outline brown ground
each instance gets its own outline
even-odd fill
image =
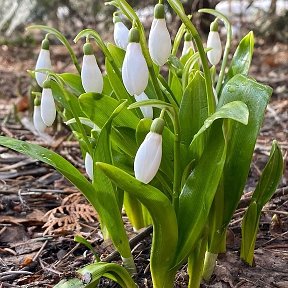
[[[92,253],[86,251],[85,247],[74,242],[73,237],[74,230],[81,229],[82,233],[93,245],[102,258],[115,261],[119,260],[111,245],[103,240],[96,217],[83,199],[71,185],[60,175],[48,166],[20,155],[0,146],[0,287],[51,287],[62,278],[72,276],[74,271],[93,260]],[[240,225],[249,192],[242,201],[230,225],[227,254],[220,257],[210,284],[203,284],[203,287],[272,287],[283,288],[288,286],[288,188],[287,184],[288,174],[286,169],[282,182],[274,197],[263,213],[255,253],[255,267],[249,268],[239,260]],[[49,133],[55,136],[49,145],[44,140],[37,138],[31,131],[26,111],[17,115],[21,122],[15,117],[14,108],[15,102],[18,110],[26,110],[29,85],[30,81],[26,71],[34,66],[37,49],[0,46],[0,134],[47,146],[64,156],[78,168],[84,171],[78,144],[69,135],[67,130]],[[257,144],[246,191],[252,191],[266,162],[273,138],[278,140],[286,157],[288,148],[287,134],[288,122],[288,93],[287,89],[288,77],[288,47],[283,44],[266,45],[262,43],[257,43],[251,73],[256,79],[272,86],[274,91]],[[150,287],[149,257],[150,233],[142,235],[141,240],[133,241],[133,252],[139,273],[136,280],[140,287]],[[64,216],[58,208],[62,204],[65,214],[76,203],[83,205],[83,210],[89,221],[85,221],[81,215],[74,215],[66,226],[46,225],[48,217]],[[54,66],[60,71],[73,69],[68,63],[63,47],[58,46],[52,49],[54,56]],[[177,275],[177,287],[186,287],[187,283],[186,266]],[[104,279],[100,287],[117,287]],[[81,218],[78,225],[74,221],[77,217]],[[136,236],[128,226],[131,237]],[[49,214],[44,216],[50,210]]]

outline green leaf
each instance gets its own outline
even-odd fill
[[[207,145],[198,163],[188,178],[181,192],[179,200],[179,213],[178,217],[179,233],[179,238],[175,266],[180,265],[190,254],[201,235],[206,224],[212,202],[220,180],[225,161],[226,153],[226,147],[224,137],[222,131],[222,121],[217,121],[212,127]]]
[[[260,209],[262,209],[266,203],[270,200],[274,193],[281,179],[283,172],[283,159],[281,151],[276,141],[273,141],[272,147],[270,153],[269,159],[263,171],[259,181],[253,194],[251,201],[255,201]]]
[[[79,102],[81,107],[89,119],[91,119],[98,127],[103,127],[106,122],[110,116],[119,104],[120,102],[108,96],[103,95],[94,93],[83,93],[79,98]],[[125,109],[115,118],[114,123],[115,126],[120,126],[129,127],[133,129],[137,129],[136,128],[140,119],[136,116],[130,111]]]
[[[181,130],[181,143],[182,143],[188,146],[191,142],[194,136],[199,130],[208,116],[207,98],[206,96],[205,79],[201,74],[197,71],[194,77],[185,90],[181,103],[179,113],[179,118]]]
[[[142,183],[120,169],[105,163],[97,163],[96,165],[117,185],[122,189],[136,198],[148,209],[153,221],[153,234],[152,247],[150,259],[151,270],[153,281],[155,287],[164,287],[163,282],[166,278],[171,264],[174,257],[174,252],[176,247],[178,230],[176,216],[173,208],[167,197],[159,190],[152,186]]]
[[[123,83],[122,79],[118,77],[118,76],[115,72],[110,62],[109,62],[106,57],[105,64],[107,74],[110,84],[118,99],[128,99],[130,103],[131,101],[131,97],[129,93],[127,91]]]
[[[81,79],[80,75],[78,75],[70,73],[64,73],[59,75],[65,82],[65,84],[69,86],[73,91],[74,92],[78,95],[85,93],[84,89],[83,88]]]
[[[224,200],[225,206],[221,230],[228,226],[243,192],[246,180],[248,175],[251,162],[256,141],[264,116],[264,114],[267,104],[272,93],[272,89],[242,75],[238,74],[231,79],[224,87],[218,106],[221,107],[228,103],[235,101],[242,101],[247,105],[249,112],[248,124],[246,126],[238,122],[233,121],[228,123],[228,128],[229,136],[227,146],[227,158],[223,173],[223,178]]]
[[[110,179],[96,166],[94,164],[94,174],[93,185],[96,192],[95,196],[99,204],[104,208],[99,211],[101,221],[106,226],[114,245],[120,253],[122,257],[127,258],[131,257],[129,242],[124,226],[121,215],[121,208],[118,204],[119,202],[113,186]],[[94,162],[100,162],[112,163],[110,135],[112,127],[112,122],[126,107],[126,102],[123,102],[112,112],[110,117],[101,130],[93,157]]]
[[[125,50],[122,49],[108,42],[107,47],[113,58],[118,68],[121,68],[124,60],[125,54]]]
[[[73,279],[67,279],[69,280],[65,279],[61,280],[59,283],[52,287],[55,288],[85,288],[85,286],[80,279],[76,278],[71,278]]]
[[[252,31],[251,31],[240,41],[239,45],[236,50],[229,68],[224,81],[226,83],[234,76],[238,74],[248,75],[248,73],[251,63],[253,54],[254,46],[254,36]]]
[[[258,211],[256,202],[254,200],[249,206],[247,209],[243,218],[241,230],[242,230],[241,249],[240,258],[250,265],[251,267],[253,262],[254,251],[257,234],[260,219],[261,211],[262,210]]]
[[[75,168],[72,164],[62,157],[54,152],[50,150],[37,145],[22,141],[11,138],[0,136],[0,145],[1,145],[33,158],[45,163],[53,167],[64,176],[81,191],[88,200],[96,209],[98,212],[99,206],[95,198],[95,191],[93,185],[81,174],[79,170]]]
[[[244,125],[248,124],[249,113],[248,108],[246,104],[240,101],[234,101],[226,104],[219,108],[214,114],[209,117],[204,121],[204,125],[200,128],[198,132],[194,137],[191,144],[192,148],[195,140],[212,125],[215,120],[220,119],[230,119],[238,122]]]
[[[125,268],[124,268],[118,264],[112,263],[99,262],[97,263],[91,264],[84,267],[77,271],[81,276],[82,274],[82,280],[84,276],[91,278],[90,282],[84,287],[87,288],[95,288],[98,280],[103,276],[111,279],[118,283],[121,287],[126,288],[135,288],[137,287],[133,280]],[[58,287],[61,288],[63,287]]]
[[[89,241],[80,235],[76,235],[75,237],[74,235],[74,241],[78,243],[82,244],[88,248],[94,255],[98,262],[99,260],[100,262],[100,259],[97,253]]]

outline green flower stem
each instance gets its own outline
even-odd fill
[[[157,76],[154,69],[153,62],[148,49],[146,42],[146,38],[144,28],[139,18],[133,9],[126,1],[127,0],[117,0],[110,2],[109,2],[105,4],[110,4],[116,6],[134,25],[136,25],[139,30],[140,34],[140,43],[142,50],[143,55],[147,63],[148,71],[149,69],[151,79],[153,83],[157,96],[158,100],[164,100],[161,89],[158,82]]]
[[[224,51],[222,63],[216,88],[217,96],[221,90],[227,64],[229,54],[232,40],[232,28],[230,23],[226,16],[225,16],[221,13],[215,10],[209,9],[200,9],[199,12],[204,13],[208,13],[213,15],[219,18],[224,24],[226,28],[227,33],[227,37],[225,46]]]
[[[207,93],[208,113],[210,115],[211,115],[215,112],[216,106],[215,100],[212,88],[212,81],[210,73],[210,71],[207,58],[202,42],[201,38],[197,30],[188,17],[185,13],[182,5],[180,1],[178,0],[167,0],[170,5],[175,12],[177,13],[180,18],[192,35],[199,52],[205,77],[205,84]]]
[[[97,44],[104,54],[113,68],[113,69],[118,77],[122,80],[122,76],[120,71],[115,62],[112,55],[111,54],[106,45],[101,38],[101,37],[95,30],[91,29],[84,29],[86,30],[82,30],[75,38],[74,40],[75,44],[81,37],[86,37],[86,41],[90,36],[94,38]]]
[[[62,78],[55,73],[53,73],[49,72],[49,77],[53,78],[59,86],[60,90],[61,89],[64,96],[75,120],[79,129],[80,129],[82,135],[87,147],[87,149],[92,158],[93,157],[93,153],[91,144],[86,133],[85,129],[73,107],[71,104],[70,100],[64,87],[65,82],[62,79]]]
[[[79,74],[81,74],[81,69],[76,56],[70,44],[63,34],[54,28],[49,27],[42,25],[33,25],[26,28],[27,30],[38,29],[45,31],[50,34],[54,35],[67,49],[69,53],[73,63],[75,66]]]
[[[204,262],[204,258],[207,245],[207,237],[204,237],[198,241],[198,243],[195,248],[191,254],[188,258],[188,269],[189,281],[188,288],[199,288],[202,278],[202,273]]]

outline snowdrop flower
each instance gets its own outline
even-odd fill
[[[186,32],[184,38],[184,43],[182,53],[182,57],[187,54],[188,54],[190,50],[194,51],[195,50],[194,47],[192,40],[192,36],[191,33]]]
[[[52,92],[51,87],[50,79],[46,79],[43,84],[43,88],[42,92],[41,103],[40,108],[41,106],[41,115],[42,119],[46,126],[51,126],[53,123],[56,117],[56,107],[53,96]]]
[[[85,156],[85,169],[87,174],[92,181],[93,179],[93,160],[90,154],[87,152]]]
[[[153,108],[150,106],[142,106],[144,107],[140,107],[140,109],[144,117],[144,118],[148,118],[153,119]],[[135,95],[135,98],[136,102],[142,101],[149,100],[148,96],[143,92],[139,95]]]
[[[159,66],[163,66],[167,61],[171,53],[171,40],[169,32],[167,28],[166,23],[164,12],[164,4],[156,4],[154,11],[154,18],[152,23],[151,30],[149,36],[149,51],[152,59],[154,63],[155,63]]]
[[[93,53],[93,48],[91,44],[89,43],[85,43],[83,47],[83,50],[84,54],[81,73],[81,77],[82,85],[86,93],[87,92],[102,93],[103,89],[103,78],[95,57]]]
[[[160,166],[162,155],[162,134],[164,127],[165,121],[161,118],[156,118],[152,123],[150,131],[146,136],[143,142],[140,146],[136,154],[134,165],[135,178],[142,182],[146,184],[150,182],[155,176]]]
[[[122,77],[124,85],[126,89],[131,96],[140,95],[145,89],[148,83],[149,75],[147,64],[142,52],[142,50],[139,42],[140,40],[140,36],[139,32],[137,28],[132,28],[129,33],[129,41],[122,68]]]
[[[128,43],[129,32],[128,28],[124,25],[120,17],[119,16],[115,16],[113,17],[114,27],[114,40],[116,45],[121,48],[125,50],[126,50]]]
[[[47,127],[43,121],[41,116],[40,103],[41,103],[40,98],[39,96],[36,96],[34,101],[34,105],[33,122],[34,126],[37,132],[40,134],[44,133],[44,132],[46,128]]]
[[[49,45],[49,41],[46,37],[42,42],[41,50],[40,51],[36,64],[35,70],[42,69],[46,69],[51,70],[52,68],[50,56]],[[44,72],[35,72],[35,77],[37,82],[40,87],[43,87],[43,84],[47,76],[48,75]]]
[[[220,37],[218,31],[218,24],[216,19],[215,21],[211,23],[210,27],[210,31],[208,35],[207,44],[207,48],[213,48],[207,52],[207,56],[209,61],[212,65],[216,65],[220,62],[222,54],[222,47]]]

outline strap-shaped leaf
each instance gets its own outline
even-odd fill
[[[77,271],[82,277],[89,276],[91,277],[91,281],[84,287],[87,288],[92,288],[96,287],[97,283],[96,281],[101,277],[106,277],[111,279],[118,283],[121,287],[126,288],[135,288],[137,287],[133,280],[129,274],[126,269],[119,265],[120,264],[112,263],[111,263],[100,262],[88,265],[81,269]]]
[[[254,35],[252,31],[250,31],[240,42],[236,50],[231,63],[227,74],[226,75],[224,82],[227,83],[234,76],[238,74],[248,75],[248,73],[251,63],[253,54],[254,46]]]
[[[153,221],[153,240],[151,254],[151,270],[153,281],[155,287],[166,287],[163,283],[169,273],[169,268],[174,257],[177,241],[178,230],[176,216],[173,207],[167,197],[160,191],[154,187],[146,184],[144,184],[117,167],[104,163],[97,163],[96,166],[100,169],[117,185],[122,189],[136,198],[148,209]]]
[[[252,196],[251,202],[244,216],[242,224],[242,230],[241,253],[240,257],[251,266],[253,262],[254,250],[261,212],[265,204],[270,200],[274,193],[281,179],[283,172],[283,160],[281,151],[275,140],[272,145],[268,162],[265,167],[258,183],[254,192]]]
[[[99,212],[101,221],[106,226],[114,245],[120,253],[122,257],[127,258],[131,257],[130,248],[127,235],[124,226],[121,215],[122,204],[120,208],[118,204],[120,201],[115,197],[119,196],[115,193],[115,189],[112,184],[110,179],[100,170],[94,164],[94,174],[93,185],[96,192],[95,196],[102,209]],[[112,127],[112,122],[126,107],[126,102],[122,102],[113,112],[103,127],[98,138],[96,148],[94,152],[93,159],[96,162],[100,162],[112,163],[110,135]]]
[[[64,176],[83,193],[88,200],[98,211],[99,205],[95,198],[95,190],[92,184],[81,174],[79,170],[75,168],[72,164],[62,157],[56,153],[50,150],[37,145],[22,141],[11,138],[0,136],[0,145],[1,145],[36,159],[49,165],[53,167]]]
[[[80,75],[71,73],[64,73],[59,75],[65,82],[65,84],[69,86],[77,95],[80,95],[86,92],[84,90],[83,88]]]
[[[249,110],[249,116],[248,123],[246,126],[234,121],[229,124],[229,136],[227,152],[227,157],[223,173],[223,179],[224,199],[225,207],[221,229],[225,229],[230,221],[241,197],[248,174],[255,144],[264,116],[264,112],[272,92],[270,87],[260,84],[253,80],[242,75],[235,75],[224,87],[218,106],[218,108],[230,102],[237,101],[241,101],[245,103]]]
[[[181,143],[189,146],[194,136],[199,130],[208,116],[208,111],[206,95],[205,80],[201,74],[197,71],[194,77],[185,90],[181,103],[179,113],[179,118],[181,130]]]
[[[118,47],[117,46],[110,43],[108,43],[107,46],[108,49],[115,62],[119,69],[120,67],[121,69],[124,60],[125,54],[125,50],[122,49]]]
[[[226,154],[226,147],[222,129],[222,122],[221,120],[214,123],[205,149],[197,165],[188,178],[182,190],[179,201],[179,213],[178,217],[179,227],[179,238],[175,266],[181,264],[189,255],[193,249],[196,242],[201,235],[207,220],[210,208],[217,189],[224,165]]]
[[[281,179],[283,172],[283,159],[282,155],[281,150],[276,141],[273,141],[272,147],[270,153],[269,159],[263,171],[259,181],[253,194],[251,201],[255,201],[260,209],[262,209],[266,203],[270,200],[274,193]]]
[[[80,96],[79,101],[80,105],[87,116],[90,119],[99,127],[103,127],[103,126],[109,118],[111,114],[116,108],[120,102],[108,96],[103,95],[94,93],[85,93]],[[137,126],[140,119],[135,116],[132,111],[127,110],[123,110],[114,121],[114,126],[120,126],[129,127],[135,130]]]

